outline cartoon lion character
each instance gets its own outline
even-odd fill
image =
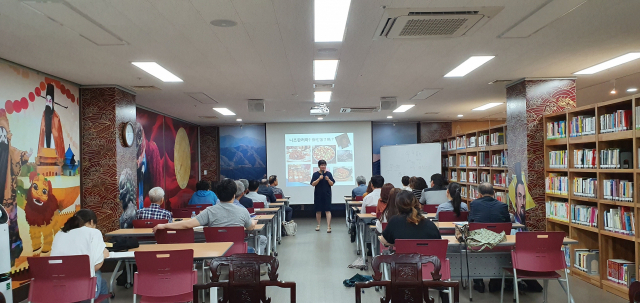
[[[58,202],[52,191],[51,181],[34,171],[30,174],[29,179],[32,184],[28,190],[26,196],[26,202],[24,207],[26,220],[30,227],[29,233],[31,238],[34,255],[39,255],[38,250],[42,249],[40,253],[48,253],[51,249],[54,236],[57,231],[55,227],[56,225],[56,217],[58,214]]]

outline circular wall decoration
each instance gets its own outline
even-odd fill
[[[133,126],[130,122],[126,122],[123,126],[121,132],[121,142],[124,147],[129,147],[133,146],[134,142],[134,130]]]
[[[190,146],[189,139],[186,132],[184,128],[180,128],[176,135],[174,151],[174,165],[176,178],[177,182],[181,189],[183,189],[187,186],[189,179],[191,167],[191,159]]]

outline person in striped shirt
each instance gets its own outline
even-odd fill
[[[137,219],[147,219],[145,220],[154,219],[166,219],[170,222],[172,222],[172,213],[161,207],[164,203],[164,198],[165,194],[164,190],[160,187],[153,187],[149,192],[149,197],[151,204],[148,208],[144,208],[139,210],[137,215]]]

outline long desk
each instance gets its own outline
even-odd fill
[[[285,221],[285,202],[276,202],[274,203],[269,203],[269,207],[272,208],[277,208],[278,210],[278,218],[279,216],[278,222],[279,222],[277,230],[276,238],[278,242],[278,244],[281,244],[281,240],[283,224]],[[279,199],[276,201],[284,200],[286,199]]]
[[[277,215],[269,214],[265,214],[261,215],[257,215],[252,219],[258,220],[258,222],[266,222],[267,226],[267,236],[268,240],[267,245],[267,254],[271,254],[273,252],[277,257],[277,253],[276,250],[272,251],[272,247],[273,238],[275,238],[275,234],[274,234],[272,225],[274,224],[274,220],[276,216]]]
[[[281,226],[280,221],[280,208],[276,207],[272,208],[257,208],[253,210],[257,214],[270,214],[274,216],[270,223],[272,224],[271,229],[272,237],[269,238],[270,243],[273,248],[274,255],[277,256],[277,240],[280,230],[277,226]],[[270,252],[272,250],[267,250]]]

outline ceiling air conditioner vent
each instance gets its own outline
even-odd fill
[[[381,108],[377,107],[344,107],[340,109],[340,113],[370,113],[379,112]]]
[[[156,90],[161,90],[160,88],[153,86],[132,86],[130,87],[137,91],[141,91]]]
[[[470,35],[483,25],[491,18],[501,11],[504,7],[484,7],[471,9],[449,8],[400,9],[396,8],[385,9],[383,16],[378,26],[374,40],[380,37],[393,38],[448,38],[459,37],[463,35]]]

